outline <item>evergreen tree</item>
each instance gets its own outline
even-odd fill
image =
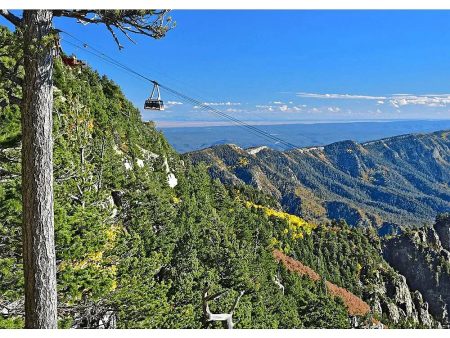
[[[0,14],[23,32],[24,77],[22,88],[22,176],[23,228],[23,252],[25,279],[25,297],[26,327],[31,328],[57,328],[56,259],[54,241],[53,150],[52,130],[53,126],[52,116],[53,106],[53,52],[54,46],[52,22],[54,16],[72,17],[82,22],[100,23],[106,25],[120,48],[122,48],[113,28],[119,29],[129,38],[128,33],[142,34],[157,38],[164,36],[167,29],[163,17],[165,11],[158,12],[150,11],[87,11],[73,10],[69,11],[35,10],[25,10],[21,19],[7,10],[1,10]],[[156,13],[156,20],[152,17]]]

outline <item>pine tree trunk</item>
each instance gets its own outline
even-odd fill
[[[52,12],[45,10],[24,10],[24,56],[25,78],[23,89],[22,124],[22,186],[23,208],[23,252],[25,279],[25,328],[57,328],[56,264],[54,238],[53,185],[53,171],[52,108],[53,104],[52,81],[53,62],[52,57],[52,46],[49,40],[52,26]]]

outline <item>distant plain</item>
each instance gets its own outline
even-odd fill
[[[450,120],[416,120],[412,121],[379,121],[357,122],[292,124],[261,125],[257,127],[299,147],[320,146],[344,140],[352,140],[358,142],[363,142],[410,133],[426,133],[450,129]],[[174,148],[181,153],[197,150],[220,144],[235,144],[243,148],[261,146],[265,145],[278,150],[285,150],[280,145],[260,137],[239,126],[206,126],[202,127],[189,127],[159,128]]]

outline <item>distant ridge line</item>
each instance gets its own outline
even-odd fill
[[[439,134],[446,133],[450,133],[450,129],[445,129],[441,130],[432,132],[419,132],[403,134],[383,138],[370,141],[366,141],[361,143],[360,144],[364,146],[380,142],[392,140],[398,140],[413,136],[418,137],[425,137],[429,135]]]

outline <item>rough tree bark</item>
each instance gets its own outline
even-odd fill
[[[52,108],[53,104],[52,81],[53,62],[52,57],[52,45],[50,37],[52,26],[52,11],[44,10],[26,10],[23,17],[25,78],[23,87],[22,126],[22,175],[23,221],[23,238],[25,285],[25,328],[57,328],[56,263],[54,241],[53,189],[53,171]]]

